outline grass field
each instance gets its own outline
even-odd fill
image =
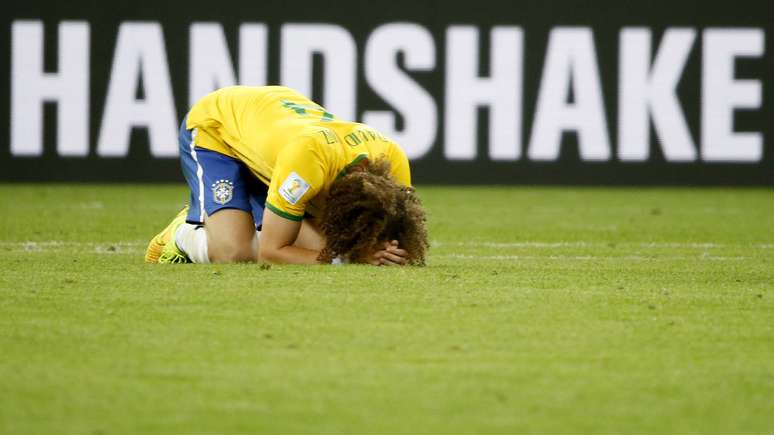
[[[146,265],[141,260],[146,241],[169,221],[186,199],[182,186],[0,185],[0,434],[220,433],[313,434],[774,434],[774,190],[498,188],[419,188],[429,212],[432,247],[428,268],[378,268],[366,266],[262,267],[255,265]]]

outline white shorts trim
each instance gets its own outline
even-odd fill
[[[197,170],[196,173],[198,181],[198,191],[199,213],[199,222],[204,222],[205,211],[204,208],[204,196],[203,173],[203,168],[199,163],[195,149],[195,142],[197,134],[197,129],[195,128],[191,131],[192,139],[190,143],[190,151],[191,155],[197,166]]]

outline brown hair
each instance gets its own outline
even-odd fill
[[[426,228],[426,215],[419,199],[410,187],[403,186],[396,182],[390,173],[390,163],[385,160],[377,160],[366,165],[354,168],[347,174],[334,181],[330,189],[326,208],[320,219],[320,228],[326,239],[326,245],[319,255],[318,260],[327,264],[336,256],[343,255],[354,261],[364,258],[382,243],[397,239],[400,248],[408,251],[408,263],[414,265],[425,265],[425,253],[429,247]]]

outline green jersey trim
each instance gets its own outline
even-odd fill
[[[268,202],[265,203],[266,208],[267,208],[276,214],[284,218],[294,221],[302,221],[304,216],[297,216],[286,212],[273,205]]]
[[[368,154],[358,154],[353,161],[348,164],[345,168],[340,171],[337,177],[337,178],[341,178],[347,174],[349,169],[357,165],[363,160],[368,158]]]

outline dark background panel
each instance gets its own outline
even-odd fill
[[[188,29],[193,21],[218,21],[224,26],[233,56],[236,51],[238,27],[243,22],[259,22],[269,25],[269,83],[279,82],[279,35],[282,24],[295,22],[340,24],[358,41],[358,61],[362,62],[365,40],[378,25],[393,22],[415,22],[430,30],[436,44],[436,68],[430,72],[412,73],[413,78],[431,93],[439,109],[438,132],[433,150],[413,164],[414,179],[419,183],[580,184],[709,185],[774,185],[774,153],[771,146],[774,92],[774,60],[769,53],[774,46],[774,15],[769,0],[711,1],[485,1],[394,1],[383,4],[366,1],[313,2],[309,1],[156,1],[106,2],[81,0],[12,2],[0,20],[0,175],[1,181],[182,181],[176,159],[151,159],[146,131],[136,128],[127,158],[98,158],[94,152],[104,105],[119,23],[124,21],[149,20],[162,23],[178,118],[187,111],[188,83]],[[486,153],[488,114],[483,110],[478,122],[479,158],[469,162],[449,162],[443,157],[443,117],[446,28],[456,24],[476,25],[480,31],[482,51],[480,70],[484,74],[488,68],[488,33],[493,25],[514,25],[523,27],[525,37],[523,123],[523,147],[528,143],[549,33],[556,26],[592,26],[613,153],[610,161],[598,163],[580,161],[575,134],[564,135],[560,160],[548,163],[528,161],[524,156],[517,162],[491,162]],[[738,61],[736,76],[760,79],[763,84],[763,104],[760,110],[736,113],[735,128],[740,131],[762,131],[764,136],[764,160],[753,164],[711,163],[668,163],[661,154],[657,136],[651,130],[651,159],[641,163],[622,163],[615,157],[618,78],[618,36],[624,26],[646,26],[653,30],[655,48],[667,27],[693,27],[699,32],[677,92],[694,139],[698,146],[701,104],[701,30],[710,27],[756,27],[766,29],[766,52],[763,58]],[[91,115],[90,129],[91,155],[83,158],[59,158],[53,148],[56,126],[56,111],[49,107],[45,112],[45,152],[41,158],[19,158],[10,156],[10,50],[11,22],[18,19],[42,20],[46,28],[46,68],[56,68],[56,26],[63,20],[87,20],[91,27]],[[358,75],[358,115],[365,110],[391,109],[366,84],[361,63]]]

